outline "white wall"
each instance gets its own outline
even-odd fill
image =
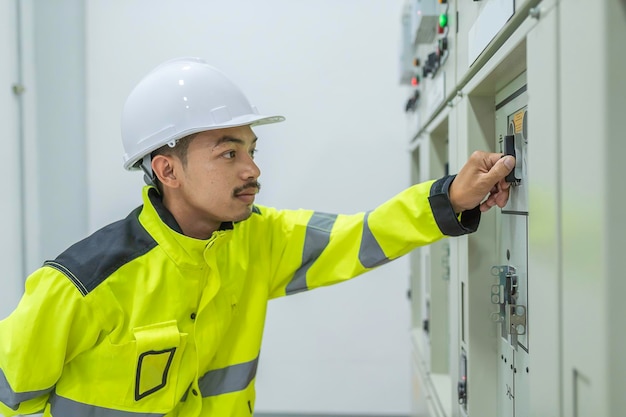
[[[0,261],[3,271],[0,277],[0,320],[7,316],[16,305],[22,290],[22,281],[23,268],[22,261],[21,214],[22,210],[21,197],[21,162],[19,142],[20,138],[19,125],[19,109],[17,97],[13,94],[11,86],[18,81],[17,20],[16,8],[14,2],[0,2],[0,62],[4,63],[0,67],[0,113],[2,117],[3,128],[2,135],[2,159],[4,178],[2,190],[2,204],[0,204]]]
[[[34,266],[39,267],[45,259],[53,259],[70,245],[86,236],[88,215],[87,198],[85,122],[85,48],[84,29],[85,17],[83,0],[60,0],[39,2],[32,0],[32,30],[34,37],[34,49],[31,53],[35,68],[35,80],[37,92],[36,103],[37,154],[39,209],[39,238],[29,246],[29,251],[36,251],[40,258]]]
[[[70,245],[86,235],[88,211],[86,205],[85,147],[84,24],[84,9],[82,0],[58,0],[53,3],[33,0],[0,1],[1,36],[0,41],[0,86],[0,112],[3,116],[3,148],[5,179],[0,215],[0,261],[4,266],[3,276],[0,280],[0,319],[9,314],[17,304],[23,292],[25,278],[42,264],[43,260],[53,258]],[[11,87],[19,83],[25,88],[21,94],[14,94]]]
[[[405,149],[404,90],[398,86],[397,73],[399,26],[402,0],[320,0],[313,2],[286,0],[181,1],[167,0],[92,0],[86,2],[87,156],[89,227],[91,231],[123,216],[140,203],[141,174],[123,172],[119,122],[121,107],[132,86],[149,70],[163,60],[182,55],[199,55],[230,75],[262,112],[277,112],[288,117],[285,123],[255,129],[260,138],[258,160],[262,173],[263,190],[257,202],[283,208],[304,207],[323,211],[348,213],[369,210],[409,184],[409,157]],[[378,414],[409,414],[409,356],[408,263],[404,258],[352,282],[271,302],[257,383],[257,411]]]

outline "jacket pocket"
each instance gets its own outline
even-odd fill
[[[184,347],[186,335],[179,333],[176,320],[134,328],[133,333],[135,340],[135,368],[134,401],[140,403],[149,403],[157,409],[163,410],[170,409],[175,405],[178,398],[177,382],[180,362]]]

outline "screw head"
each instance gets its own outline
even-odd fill
[[[538,7],[534,7],[529,10],[529,14],[532,18],[537,19],[541,18],[540,17],[540,8]]]

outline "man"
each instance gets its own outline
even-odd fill
[[[125,219],[101,229],[42,266],[27,279],[25,294],[15,311],[0,323],[0,413],[9,416],[43,411],[45,416],[65,417],[202,416],[248,416],[253,413],[255,398],[254,384],[268,299],[345,281],[447,235],[455,236],[476,231],[481,211],[506,204],[509,190],[504,178],[514,165],[514,158],[476,151],[457,175],[412,186],[371,212],[348,215],[336,215],[303,210],[278,210],[254,205],[260,171],[253,159],[257,140],[252,126],[283,121],[282,116],[260,116],[237,87],[221,73],[197,58],[180,58],[162,64],[147,75],[131,93],[123,109],[122,128],[126,169],[142,169],[149,184],[143,191],[143,204]]]

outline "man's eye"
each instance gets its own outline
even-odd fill
[[[258,151],[257,149],[252,149],[249,153],[252,159],[254,159],[255,156]]]
[[[235,158],[236,152],[235,153],[234,149],[223,154],[223,156],[229,159]]]

